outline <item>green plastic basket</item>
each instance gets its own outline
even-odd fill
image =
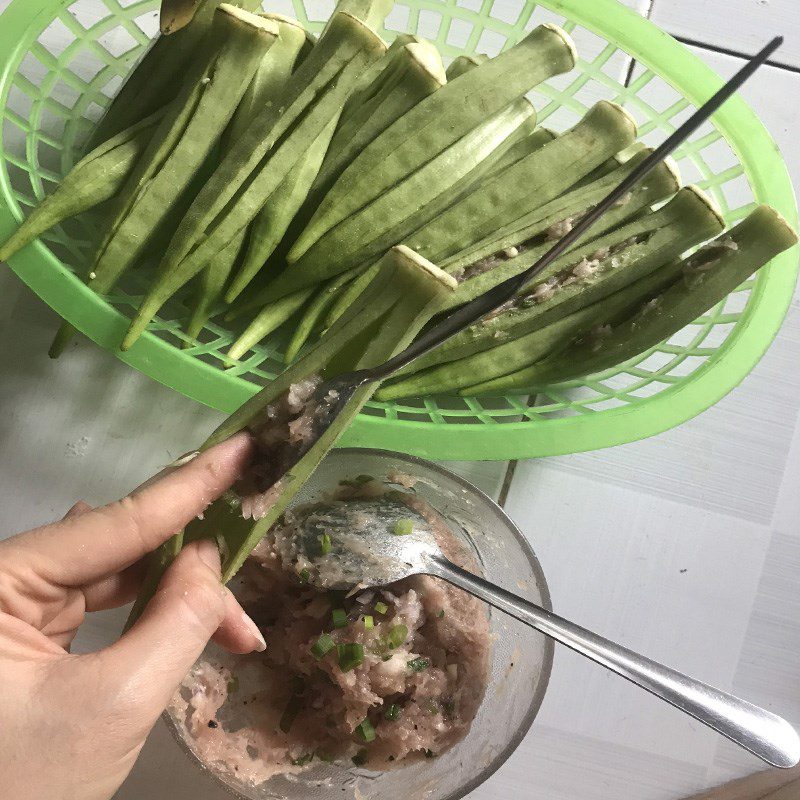
[[[535,398],[513,396],[475,399],[428,397],[400,403],[371,403],[344,438],[343,445],[392,448],[434,459],[508,459],[566,453],[609,446],[644,438],[687,420],[720,399],[744,378],[771,342],[789,305],[797,275],[797,250],[782,255],[714,309],[663,344],[615,369],[553,388]],[[3,120],[0,179],[0,234],[5,237],[75,162],[83,140],[157,29],[157,0],[13,0],[0,18],[0,110]],[[386,21],[386,39],[402,31],[417,32],[436,42],[447,60],[463,52],[496,54],[540,22],[555,21],[573,34],[582,57],[576,70],[546,85],[532,96],[543,120],[557,130],[568,126],[601,97],[624,104],[637,119],[645,142],[658,142],[719,87],[722,80],[684,47],[644,19],[613,0],[400,0]],[[756,201],[770,203],[796,227],[797,209],[787,171],[774,143],[753,111],[737,96],[677,154],[685,182],[694,182],[714,195],[730,224],[742,218]],[[209,323],[198,343],[183,350],[182,306],[169,306],[135,348],[118,356],[142,372],[192,398],[230,413],[282,368],[280,335],[253,349],[235,369],[223,370],[222,355],[232,340],[229,330]],[[57,229],[13,258],[10,266],[50,306],[100,345],[115,351],[142,291],[135,275],[107,298],[96,297],[72,272],[86,263],[89,220],[83,219]],[[319,30],[333,9],[333,0],[269,0],[269,10],[295,15],[312,30]]]

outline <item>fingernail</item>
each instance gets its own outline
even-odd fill
[[[217,543],[209,539],[203,539],[198,542],[197,547],[198,557],[215,572],[219,573],[221,569],[221,561]]]
[[[267,647],[265,640],[261,632],[253,620],[243,610],[242,617],[245,625],[258,643],[254,649],[258,652],[262,652],[266,651]]]

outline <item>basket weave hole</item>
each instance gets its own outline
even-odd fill
[[[465,20],[458,18],[451,18],[449,28],[445,39],[448,44],[460,49],[464,49],[474,29],[473,25]]]
[[[564,16],[557,14],[541,5],[537,4],[534,8],[532,13],[525,25],[525,30],[529,31],[544,23],[551,23],[563,27],[569,23]]]
[[[148,38],[152,39],[158,34],[160,26],[160,15],[158,11],[150,11],[146,13],[138,15],[133,20],[136,25]]]
[[[420,11],[418,21],[417,34],[427,39],[434,40],[438,38],[442,23],[443,18],[441,13],[428,9],[424,9]]]
[[[407,32],[409,25],[410,9],[408,5],[400,3],[395,3],[384,21],[384,26],[387,30],[397,32]]]
[[[491,29],[485,28],[482,32],[476,48],[477,52],[485,54],[491,57],[496,56],[503,48],[507,41],[507,37],[500,33]]]
[[[652,373],[656,373],[661,370],[668,372],[666,369],[675,359],[675,355],[661,351],[656,350],[640,361],[636,365],[637,369]]]
[[[749,289],[733,292],[727,296],[724,302],[724,314],[740,314],[744,312],[751,296],[751,292]]]
[[[306,9],[307,15],[309,20],[322,22],[327,21],[333,12],[335,5],[334,0],[307,0],[304,4]]]
[[[495,19],[512,26],[516,24],[520,17],[525,7],[525,0],[495,0],[490,11],[490,16]]]
[[[708,357],[704,356],[690,355],[685,358],[677,360],[675,364],[671,368],[669,373],[671,376],[684,377],[691,375],[696,370],[707,362]]]
[[[33,100],[29,95],[13,83],[10,87],[6,102],[6,107],[14,112],[24,119],[28,119],[33,106]]]
[[[456,5],[463,8],[476,12],[480,11],[482,4],[482,0],[456,0]]]
[[[717,323],[709,327],[708,331],[702,342],[703,348],[713,348],[718,349],[724,345],[728,337],[735,327],[735,323]]]
[[[35,86],[39,87],[49,73],[48,68],[29,51],[22,59],[18,68],[18,74],[22,76]]]
[[[39,43],[50,53],[58,59],[70,45],[74,40],[74,35],[60,18],[56,17],[41,34],[38,38]]]
[[[722,183],[720,188],[724,195],[728,208],[735,209],[750,205],[754,199],[753,191],[746,177],[742,174],[733,179]]]
[[[92,82],[106,65],[97,53],[91,50],[87,47],[80,47],[74,54],[67,64],[69,71],[81,82],[88,84]]]
[[[132,51],[137,51],[139,47],[139,43],[124,26],[120,24],[97,38],[97,42],[116,59]]]
[[[89,30],[95,25],[108,17],[111,13],[107,7],[102,3],[95,2],[95,0],[78,0],[69,6],[68,11],[74,18],[85,30]]]

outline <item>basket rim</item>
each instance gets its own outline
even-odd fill
[[[431,459],[500,460],[567,454],[628,443],[663,432],[703,412],[737,386],[754,367],[776,335],[792,300],[799,264],[797,246],[777,257],[760,271],[750,294],[747,318],[735,326],[720,349],[688,377],[650,397],[638,399],[635,404],[557,419],[531,419],[493,424],[437,423],[373,416],[362,413],[341,440],[341,445],[392,449]],[[10,259],[9,266],[37,295],[84,334],[139,371],[197,401],[229,414],[260,389],[257,385],[194,358],[149,332],[130,351],[122,352],[117,347],[129,323],[128,318],[88,288],[39,239]],[[536,4],[560,14],[613,43],[672,86],[697,106],[722,85],[722,79],[693,52],[648,20],[614,0],[537,0]],[[734,96],[714,115],[713,122],[741,161],[757,202],[770,203],[797,229],[798,211],[789,173],[775,143],[762,122],[740,95]],[[69,0],[13,0],[0,17],[0,108],[5,107],[13,71],[39,31],[38,23],[66,7]],[[0,237],[9,234],[24,216],[12,196],[7,171],[0,171]],[[437,8],[439,3],[415,0],[420,7]],[[481,16],[459,6],[459,14]]]

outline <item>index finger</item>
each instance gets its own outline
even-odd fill
[[[240,434],[199,455],[186,465],[114,503],[11,538],[0,545],[4,561],[22,560],[38,574],[58,584],[77,587],[124,569],[158,547],[173,535],[179,532],[235,482],[247,464],[252,452],[252,440],[248,434]]]

